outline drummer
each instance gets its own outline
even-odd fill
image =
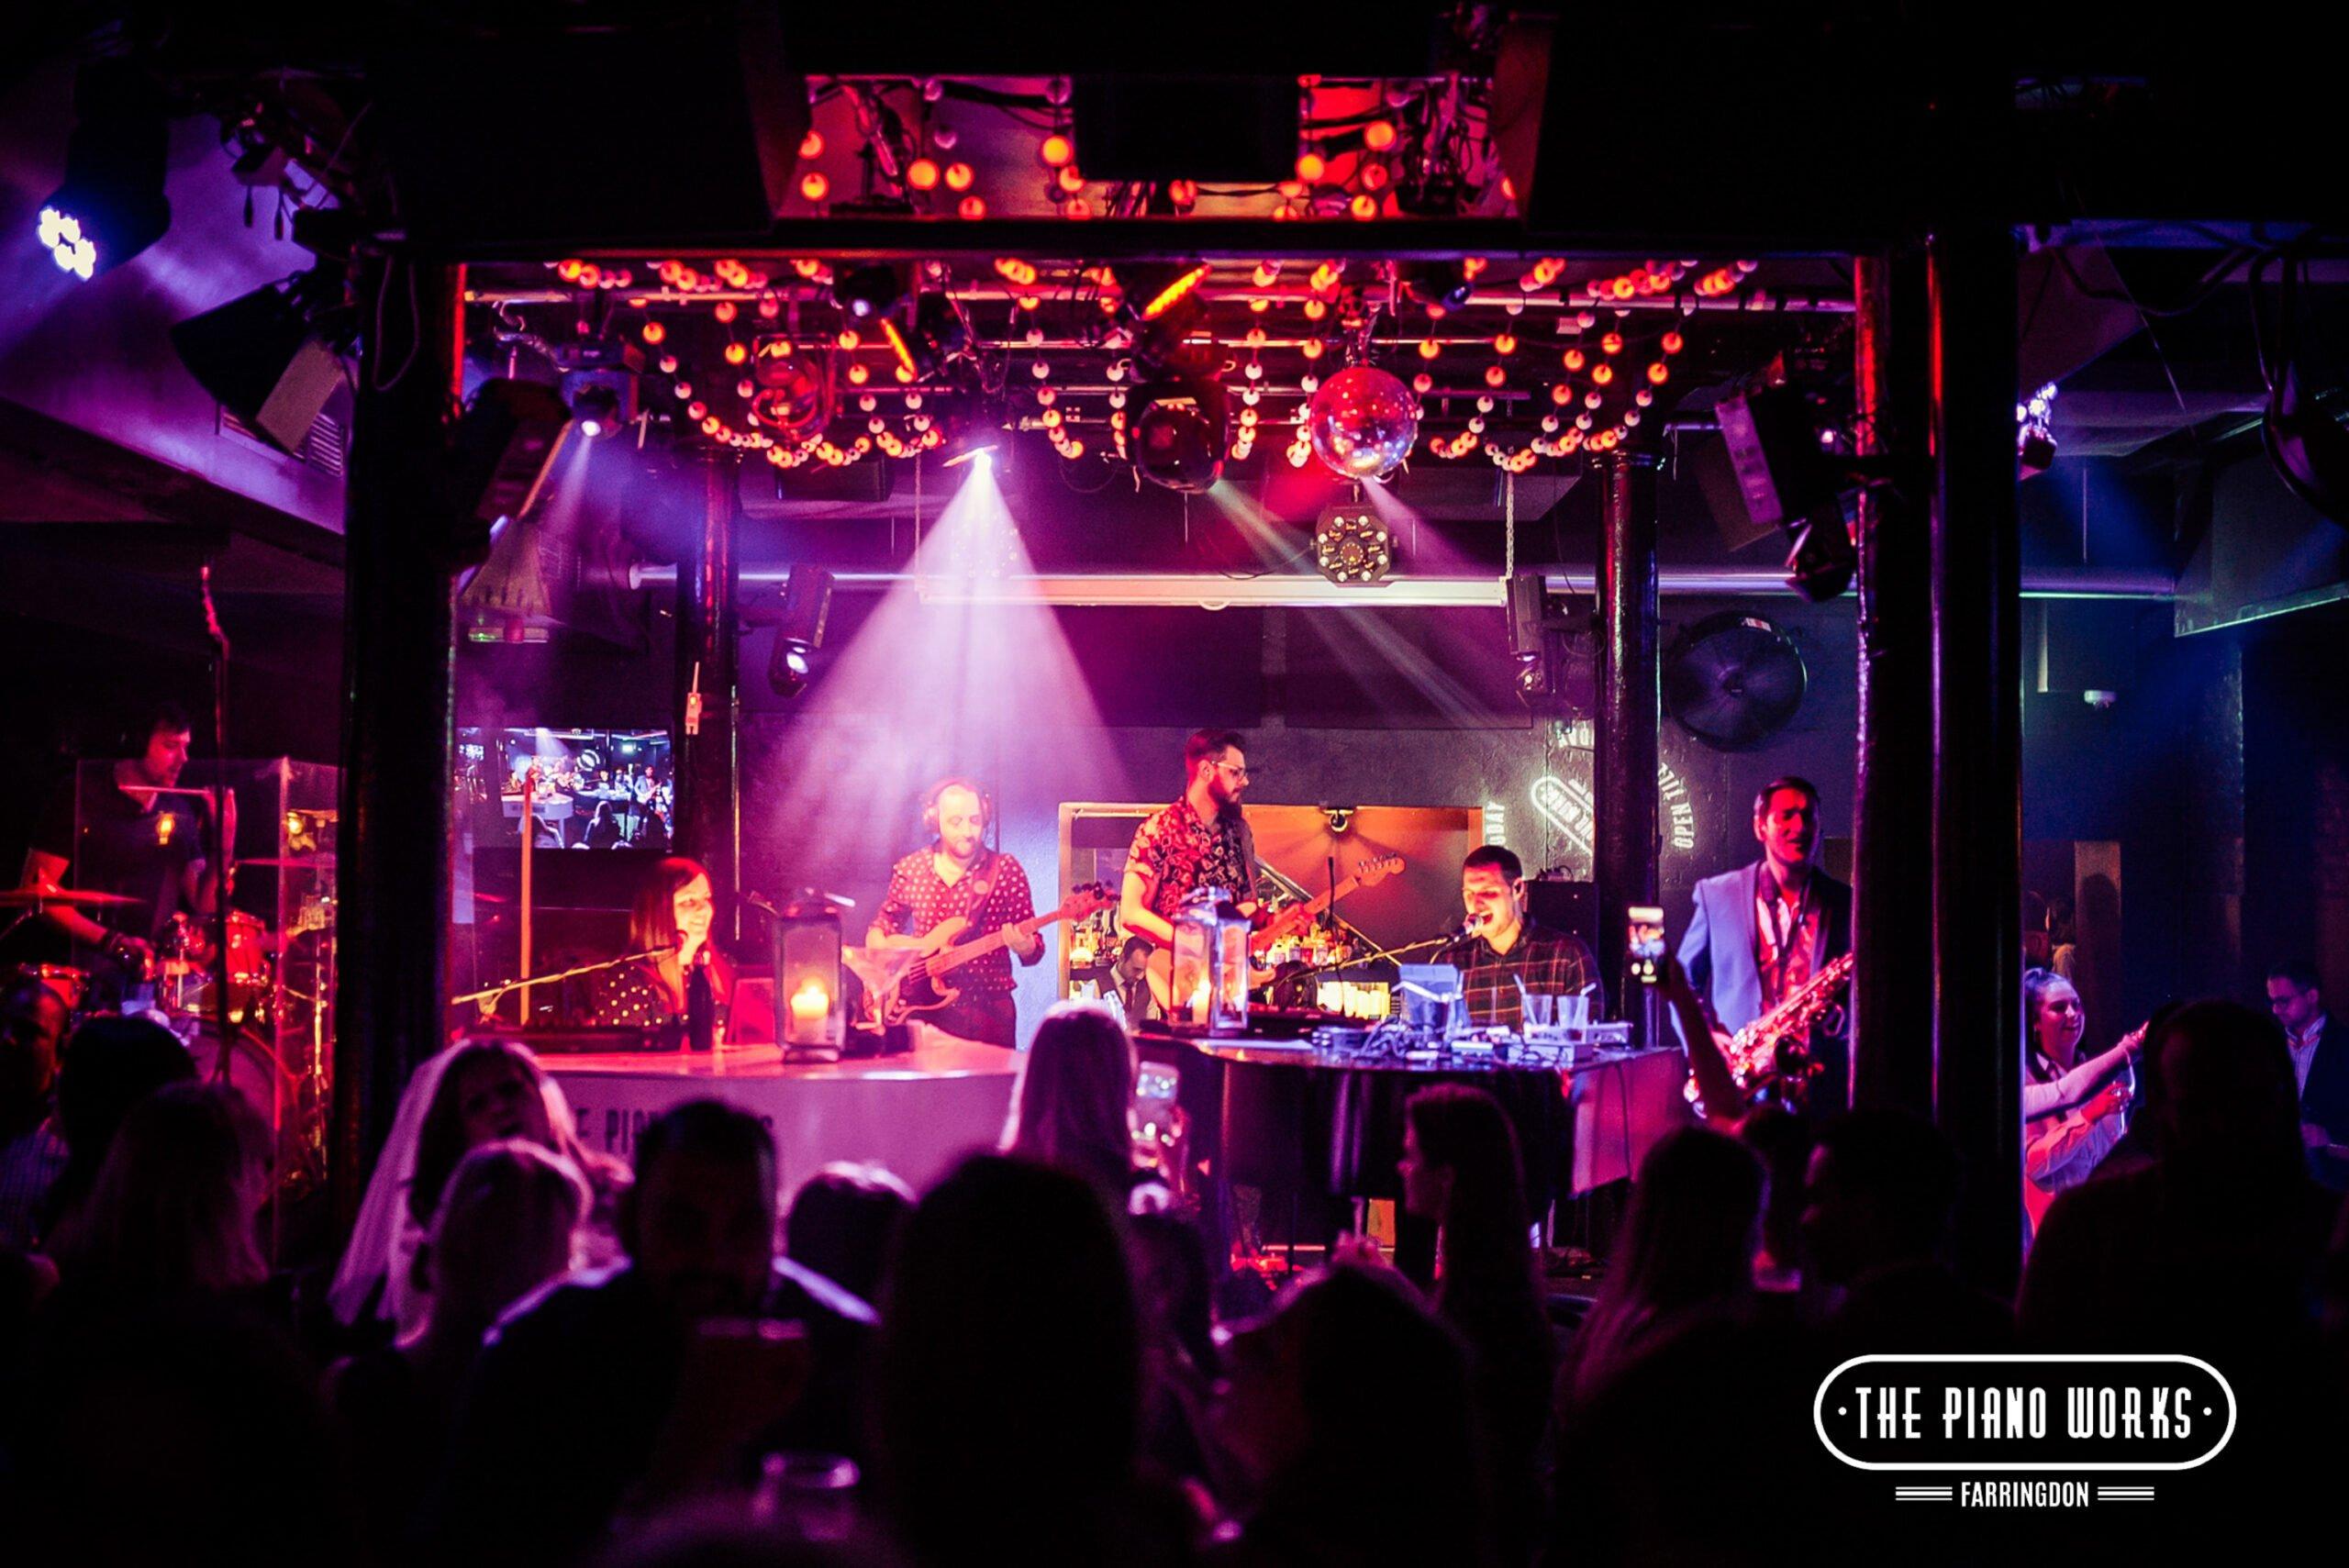
[[[220,882],[207,863],[212,833],[209,792],[180,786],[192,740],[191,719],[179,706],[164,701],[150,710],[139,737],[141,751],[107,767],[83,767],[58,787],[35,830],[20,880],[26,888],[64,887],[128,898],[132,903],[86,910],[61,904],[44,906],[43,917],[72,940],[75,965],[115,973],[126,984],[150,973],[156,946],[180,913],[206,917],[212,910]],[[237,828],[233,793],[226,797],[224,822],[230,845]]]

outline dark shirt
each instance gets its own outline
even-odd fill
[[[632,1267],[574,1277],[521,1303],[489,1336],[462,1400],[432,1513],[432,1535],[452,1560],[506,1564],[571,1562],[596,1542],[647,1469],[679,1390],[685,1364],[685,1339]],[[763,1450],[798,1449],[858,1456],[859,1374],[875,1319],[868,1306],[804,1266],[778,1258],[761,1315],[805,1324],[811,1355],[811,1382],[798,1404],[760,1440]]]
[[[1229,892],[1236,902],[1252,898],[1255,869],[1252,837],[1241,814],[1237,809],[1223,811],[1214,824],[1202,823],[1186,799],[1180,799],[1143,820],[1129,849],[1128,866],[1140,868],[1153,880],[1148,907],[1170,922],[1192,893],[1202,887],[1219,887]]]
[[[88,763],[57,787],[31,840],[32,849],[72,862],[64,884],[77,890],[115,894],[138,899],[138,905],[94,911],[102,925],[152,942],[163,935],[173,914],[187,907],[184,895],[185,869],[207,860],[212,828],[208,803],[197,795],[174,794],[136,798],[115,785],[110,764]]]
[[[888,929],[907,936],[924,937],[947,918],[961,916],[970,922],[964,941],[1033,917],[1035,913],[1030,884],[1020,863],[1008,854],[990,851],[952,884],[939,875],[934,862],[935,844],[896,862],[877,919]],[[1016,986],[1008,948],[999,948],[941,977],[957,991],[984,995],[1009,994]]]
[[[615,969],[600,971],[587,978],[593,1016],[597,1026],[661,1029],[682,1025],[685,1020],[685,1008],[662,974],[658,960],[645,959]],[[733,973],[731,966],[712,950],[707,973],[710,981],[718,1031],[723,1036],[731,997]]]
[[[1519,982],[1526,993],[1564,995],[1579,991],[1596,977],[1596,962],[1580,938],[1553,929],[1528,918],[1521,925],[1517,941],[1506,955],[1498,953],[1483,935],[1462,939],[1439,951],[1433,962],[1454,965],[1461,973],[1464,995],[1473,1024],[1515,1029],[1523,1021]]]

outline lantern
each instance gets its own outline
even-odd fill
[[[1193,893],[1174,916],[1170,1018],[1177,1030],[1223,1036],[1244,1032],[1247,1024],[1252,923],[1238,909],[1229,891],[1207,886]]]
[[[846,1033],[842,977],[842,937],[839,901],[808,887],[782,908],[774,919],[777,1031],[786,1061],[829,1062],[839,1060]]]

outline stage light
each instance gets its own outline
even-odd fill
[[[282,451],[296,453],[343,375],[340,353],[351,344],[358,326],[345,297],[345,273],[340,265],[323,262],[285,284],[267,285],[175,325],[170,334],[175,351],[196,382],[249,429]]]
[[[2057,450],[2049,423],[2059,388],[2052,382],[2042,386],[2028,401],[2017,404],[2019,477],[2027,480],[2045,472],[2054,462]]]
[[[903,296],[903,287],[894,268],[884,266],[864,266],[849,270],[838,278],[830,290],[834,303],[854,318],[864,319],[886,315]]]
[[[85,282],[143,251],[168,230],[172,213],[164,192],[168,135],[161,89],[132,62],[117,60],[85,67],[77,79],[74,96],[76,123],[68,141],[63,182],[39,209],[37,235],[60,269]]]
[[[1222,386],[1211,380],[1194,376],[1143,389],[1143,406],[1133,420],[1126,446],[1137,473],[1156,484],[1181,492],[1201,494],[1210,489],[1220,477],[1226,445],[1228,406]]]
[[[1843,473],[1819,446],[1817,427],[1808,401],[1797,388],[1780,384],[1755,386],[1723,398],[1716,405],[1716,417],[1745,509],[1754,527],[1780,527],[1792,541],[1787,562],[1789,585],[1806,597],[1820,602],[1841,595],[1856,569],[1856,556],[1842,513]]]
[[[793,567],[785,584],[774,626],[774,639],[769,658],[768,681],[776,695],[787,699],[797,696],[807,685],[811,672],[810,654],[823,644],[834,584],[832,574],[819,567],[803,564]]]
[[[622,422],[620,400],[618,392],[610,385],[596,383],[587,384],[575,393],[572,400],[572,417],[582,436],[591,439],[609,435],[617,430]]]
[[[1398,264],[1399,280],[1408,295],[1421,304],[1448,310],[1460,309],[1467,304],[1473,288],[1473,276],[1464,261],[1408,262]]]
[[[1324,514],[1318,526],[1313,542],[1318,568],[1330,582],[1341,584],[1375,583],[1386,575],[1392,564],[1392,544],[1386,526],[1374,512],[1358,506],[1334,508]]]
[[[528,512],[554,461],[573,414],[558,392],[541,384],[496,377],[481,384],[457,423],[451,439],[447,492],[457,506],[455,554],[460,561],[478,560],[487,552],[491,528]]]

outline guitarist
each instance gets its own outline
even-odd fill
[[[1182,797],[1147,818],[1137,830],[1129,851],[1119,906],[1120,923],[1130,936],[1141,936],[1162,950],[1173,947],[1173,917],[1194,891],[1207,885],[1229,890],[1242,913],[1252,916],[1258,907],[1254,895],[1257,869],[1252,836],[1241,806],[1250,779],[1241,735],[1231,730],[1203,729],[1191,735],[1185,747],[1186,783]]]
[[[950,776],[926,795],[922,820],[934,836],[930,845],[898,861],[866,939],[869,947],[913,947],[942,922],[957,916],[968,921],[970,935],[982,936],[1031,918],[1035,913],[1028,876],[1015,858],[983,846],[989,807],[978,786],[967,779]],[[951,1005],[924,1015],[935,1027],[960,1037],[1015,1050],[1019,1040],[1010,955],[1016,954],[1024,966],[1040,962],[1044,945],[1040,932],[1022,940],[1013,931],[1002,950],[985,954],[953,972],[952,984],[960,994]]]

